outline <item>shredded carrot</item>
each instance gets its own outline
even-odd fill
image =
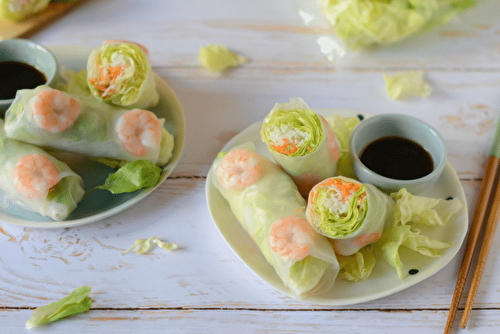
[[[289,140],[287,138],[283,138],[283,144],[281,145],[274,145],[270,144],[271,147],[277,152],[282,154],[289,155],[288,156],[296,152],[300,149],[300,146],[297,146],[295,140],[293,140],[292,144],[289,144]]]
[[[108,90],[109,87],[116,82],[117,78],[123,74],[124,69],[130,65],[126,64],[124,65],[111,66],[107,67],[103,66],[99,66],[100,72],[100,78],[90,78],[89,81],[98,91],[102,97],[105,93],[113,93],[116,91],[113,89]]]
[[[327,179],[318,185],[319,186],[334,186],[341,191],[342,195],[342,199],[344,202],[348,200],[351,194],[356,192],[360,189],[360,185],[356,183],[352,182],[347,182],[341,179],[335,178],[329,178],[331,179]],[[366,194],[362,194],[359,198],[360,203]],[[312,200],[313,200],[313,204],[317,197],[317,193],[316,193]]]

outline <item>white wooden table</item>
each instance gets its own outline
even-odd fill
[[[458,174],[466,194],[470,217],[474,210],[500,106],[500,3],[496,0],[486,0],[448,24],[397,46],[358,57],[341,69],[334,67],[320,50],[316,40],[322,30],[305,26],[294,2],[285,0],[213,1],[186,0],[90,0],[29,38],[45,45],[77,45],[96,46],[106,39],[126,39],[136,41],[148,46],[155,71],[172,87],[185,112],[187,135],[183,155],[173,174],[148,197],[125,211],[99,222],[74,228],[54,229],[27,228],[0,222],[0,333],[24,333],[24,324],[35,308],[59,299],[80,285],[92,285],[93,308],[89,311],[38,329],[38,333],[234,333],[238,332],[273,333],[440,333],[444,330],[462,253],[434,276],[402,292],[371,302],[339,307],[312,305],[289,298],[271,288],[242,263],[222,238],[210,217],[205,198],[205,181],[210,165],[217,153],[228,140],[251,124],[262,119],[276,102],[288,101],[290,97],[300,96],[312,107],[346,108],[374,114],[392,112],[412,115],[428,122],[440,132],[446,141],[449,160]],[[500,236],[493,245],[467,330],[459,330],[460,310],[453,332],[498,333],[500,329]],[[421,68],[435,91],[429,98],[396,101],[388,99],[381,73]],[[210,43],[222,44],[248,57],[252,61],[222,77],[210,76],[198,61],[199,47]],[[168,253],[160,249],[146,255],[131,254],[120,256],[120,252],[130,247],[137,238],[155,237],[180,245],[178,250]]]

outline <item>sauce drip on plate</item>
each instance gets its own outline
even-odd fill
[[[22,89],[31,89],[46,83],[46,78],[43,73],[42,73],[30,65],[21,62],[13,61],[6,61],[4,62],[0,62],[0,99],[11,99],[15,97],[17,90]]]
[[[433,169],[433,161],[430,155],[420,144],[408,139],[396,136],[381,137],[367,145],[361,153],[360,160],[367,167],[374,172],[385,177],[401,180],[410,180],[423,177],[431,173]]]

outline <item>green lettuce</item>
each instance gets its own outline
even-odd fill
[[[339,276],[346,280],[354,282],[365,279],[369,277],[376,263],[376,258],[373,252],[373,245],[369,245],[360,249],[359,251],[352,255],[344,256],[337,254],[337,258],[339,262],[340,268]]]
[[[47,324],[72,315],[85,312],[92,307],[92,300],[89,296],[91,291],[91,286],[81,286],[73,291],[71,294],[58,301],[35,309],[30,319],[25,323],[25,327],[29,329],[43,324]]]
[[[213,44],[208,44],[210,45],[200,47],[199,58],[202,63],[206,69],[210,72],[221,72],[233,67],[236,67],[248,62],[249,60],[245,57],[227,49],[225,46],[221,45]]]
[[[162,169],[149,161],[145,160],[137,160],[126,164],[118,169],[115,173],[111,173],[106,179],[104,184],[93,189],[89,190],[90,191],[97,189],[102,189],[107,190],[114,194],[133,192],[145,188],[150,188],[155,186],[161,178]]]
[[[42,11],[48,7],[50,0],[10,0],[0,0],[0,18],[5,19],[12,21],[21,21]]]
[[[414,96],[425,98],[431,94],[432,88],[423,77],[423,71],[407,71],[405,72],[399,72],[393,75],[383,73],[383,77],[385,81],[386,90],[390,98],[394,100],[408,98]]]
[[[370,47],[376,45],[386,45],[402,41],[410,36],[425,32],[434,27],[448,22],[453,15],[460,11],[474,6],[477,0],[317,0],[327,19],[334,27],[336,32],[349,47],[354,49]]]
[[[140,254],[144,254],[149,252],[157,246],[162,248],[167,251],[171,251],[177,249],[178,245],[174,243],[169,243],[162,241],[156,236],[155,236],[148,239],[142,238],[136,240],[131,248],[125,251],[120,253],[120,255],[124,255],[135,250],[136,253]]]

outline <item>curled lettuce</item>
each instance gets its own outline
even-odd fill
[[[386,90],[390,98],[394,100],[408,98],[414,96],[422,97],[423,98],[427,97],[432,93],[432,88],[423,77],[423,71],[407,71],[405,72],[401,72],[391,75],[384,73],[383,76],[385,83]]]
[[[159,101],[159,95],[148,55],[144,51],[142,47],[134,43],[122,42],[114,42],[112,43],[104,43],[100,46],[92,51],[88,59],[87,66],[87,82],[92,95],[99,100],[112,104],[133,109],[133,108],[148,109],[154,107]]]
[[[48,7],[50,0],[0,0],[0,18],[1,18],[13,21],[21,21],[40,12]]]
[[[370,47],[376,45],[386,45],[402,41],[410,36],[425,32],[434,27],[445,23],[459,11],[474,6],[477,0],[317,0],[329,22],[333,25],[338,36],[342,38],[346,45],[353,49]]]
[[[58,301],[35,309],[30,319],[25,323],[25,327],[28,329],[41,325],[50,323],[69,316],[87,311],[92,307],[92,300],[89,296],[91,291],[91,286],[81,286],[73,291],[71,294]]]
[[[360,249],[359,251],[352,255],[348,256],[337,255],[340,267],[339,276],[348,281],[357,282],[355,281],[363,280],[369,277],[376,263],[376,258],[373,252],[373,245],[369,245]]]
[[[247,58],[232,51],[227,49],[225,46],[216,44],[208,44],[210,45],[200,47],[199,58],[202,63],[206,69],[210,72],[221,72],[226,70],[230,68],[239,66],[249,61]]]
[[[124,255],[131,252],[135,250],[136,254],[143,254],[148,253],[152,250],[157,246],[167,251],[171,251],[177,249],[178,245],[174,243],[168,243],[159,239],[157,236],[155,236],[148,239],[142,238],[136,240],[131,248],[127,250],[120,253],[120,255]]]

